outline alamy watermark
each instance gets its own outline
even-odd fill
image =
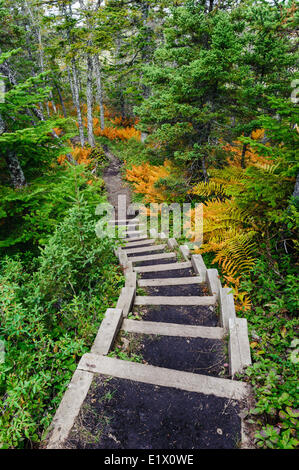
[[[188,203],[181,204],[177,203],[168,204],[164,203],[152,203],[147,206],[135,203],[131,204],[127,204],[127,199],[125,195],[118,195],[118,201],[117,212],[111,204],[107,203],[99,204],[96,209],[96,215],[100,217],[96,227],[96,233],[99,238],[109,237],[110,238],[125,238],[129,236],[143,237],[148,236],[152,238],[161,238],[161,234],[167,238],[172,237],[178,239],[183,237],[188,240],[188,245],[195,248],[201,246],[203,239],[203,204],[192,205]]]

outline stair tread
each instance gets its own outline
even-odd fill
[[[248,393],[249,388],[247,384],[240,381],[236,381],[215,377],[170,369],[132,362],[114,358],[88,353],[81,358],[78,369],[98,374],[102,374],[108,376],[121,378],[133,381],[153,384],[159,386],[171,387],[183,390],[233,399],[238,400],[245,398]]]
[[[160,254],[155,254],[142,256],[130,257],[130,261],[134,262],[153,261],[161,259],[169,259],[177,257],[175,253],[162,253]]]
[[[121,249],[125,250],[136,247],[144,245],[150,245],[155,243],[155,241],[154,239],[150,239],[146,238],[147,239],[142,239],[134,242],[130,242],[126,243],[126,245]]]
[[[128,243],[139,241],[148,240],[148,236],[144,235],[144,236],[133,237],[123,238],[122,239],[123,242]]]
[[[183,262],[181,263],[175,263],[158,265],[134,267],[134,269],[137,273],[140,272],[140,273],[145,272],[149,272],[173,270],[180,269],[191,268],[192,266],[191,262]]]
[[[137,305],[181,305],[185,306],[196,305],[215,305],[216,301],[216,296],[168,296],[170,297],[164,296],[136,296],[134,304]]]
[[[139,248],[140,247],[126,249],[126,254],[130,254],[141,253],[151,251],[157,251],[165,249],[165,247],[168,245],[164,244],[160,244],[162,245],[156,245],[148,247],[147,246]]]
[[[121,325],[121,329],[130,332],[144,334],[165,335],[170,336],[174,336],[198,338],[222,339],[224,335],[224,329],[219,327],[209,327],[194,325],[188,325],[173,323],[156,322],[135,320],[129,319],[125,319]]]
[[[169,278],[151,279],[140,279],[138,282],[139,287],[155,287],[166,286],[181,285],[200,284],[201,282],[200,278],[197,276],[192,276],[190,277]]]
[[[127,223],[132,224],[139,223],[139,220],[137,219],[114,219],[107,221],[112,224],[123,223]]]

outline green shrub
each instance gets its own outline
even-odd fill
[[[266,258],[260,255],[252,272],[242,283],[242,288],[248,292],[251,298],[253,307],[251,311],[242,313],[248,320],[253,365],[247,369],[246,374],[253,387],[256,403],[252,412],[255,422],[260,426],[256,436],[258,446],[274,448],[295,448],[299,443],[297,434],[298,428],[298,376],[299,356],[298,339],[296,339],[296,332],[298,328],[298,319],[296,315],[298,308],[299,291],[295,273],[289,256],[280,256],[277,264],[271,267]]]
[[[67,212],[78,198],[79,193],[88,204],[96,206],[100,202],[104,200],[102,179],[94,180],[92,185],[87,184],[91,174],[83,166],[55,167],[47,171],[42,177],[34,179],[28,187],[17,191],[6,186],[0,186],[0,247],[6,254],[10,254],[14,251],[36,250],[39,244],[44,244],[59,222],[63,220]]]
[[[18,258],[5,258],[1,265],[0,276],[0,338],[5,344],[5,362],[0,365],[0,392],[2,401],[0,417],[0,445],[5,448],[34,446],[40,439],[42,434],[49,424],[81,356],[88,351],[107,308],[113,306],[124,283],[124,279],[113,253],[114,246],[110,239],[98,239],[95,234],[96,223],[93,208],[80,200],[69,212],[64,221],[58,226],[41,253],[34,272],[30,272]]]

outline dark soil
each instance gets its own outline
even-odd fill
[[[137,275],[139,275],[141,279],[159,279],[183,277],[187,277],[194,276],[195,274],[192,268],[187,268],[185,269],[170,270],[153,272],[140,273]]]
[[[201,284],[192,284],[188,285],[179,285],[169,286],[149,287],[145,287],[146,294],[150,296],[205,296],[209,295],[208,291],[206,286]]]
[[[98,376],[94,380],[93,384],[87,396],[80,414],[76,421],[65,447],[69,448],[84,449],[227,449],[236,448],[240,441],[241,423],[238,415],[239,406],[236,401],[205,395],[199,393],[182,391],[174,388],[158,386],[114,378],[110,380],[102,376]]]
[[[163,253],[163,250],[147,250],[147,251],[136,253],[128,253],[127,255],[130,259],[130,257],[143,256],[147,256],[153,254],[159,254]],[[138,248],[142,248],[140,247],[138,246]]]
[[[212,326],[219,326],[219,319],[214,311],[214,307],[204,306],[150,306],[142,307],[142,320],[148,321],[172,323],[191,325]],[[139,310],[137,314],[141,314]]]
[[[167,264],[176,263],[178,259],[174,258],[164,258],[162,259],[156,260],[152,260],[140,262],[134,263],[135,266],[147,266],[154,265]]]
[[[222,340],[218,340],[203,338],[195,338],[154,335],[130,334],[128,338],[131,345],[137,345],[130,348],[130,353],[142,356],[144,362],[155,366],[206,375],[213,376],[227,376],[228,366],[225,351],[225,345]]]
[[[126,249],[137,248],[144,248],[148,249],[151,245],[149,245],[145,243],[144,245],[137,245],[136,247],[132,247],[124,245],[122,248],[126,251]]]
[[[115,156],[105,147],[105,153],[109,160],[109,166],[105,168],[103,173],[103,177],[108,195],[108,200],[110,204],[116,208],[116,218],[118,218],[118,196],[122,195],[126,196],[126,208],[131,202],[131,191],[128,185],[123,182],[121,175],[121,170],[122,164],[119,159]],[[121,218],[128,218],[127,216]]]

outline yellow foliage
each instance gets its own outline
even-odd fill
[[[240,272],[249,271],[254,263],[253,253],[255,246],[253,240],[255,233],[253,229],[244,228],[248,223],[250,216],[244,211],[237,208],[233,199],[228,199],[224,201],[216,200],[206,202],[203,209],[203,232],[204,242],[200,249],[200,253],[211,252],[215,253],[214,261],[220,264],[226,275],[234,277]]]
[[[225,278],[226,283],[225,287],[231,287],[234,295],[235,305],[237,311],[242,310],[243,310],[247,311],[251,309],[251,301],[247,292],[242,292],[239,290],[240,284],[241,276],[237,277],[230,276],[228,275],[224,275],[224,280]]]
[[[195,250],[198,253],[204,253],[211,252],[215,254],[213,262],[219,264],[227,282],[233,285],[234,294],[237,308],[241,308],[250,309],[250,300],[246,292],[239,292],[239,274],[250,271],[253,266],[255,261],[254,256],[255,244],[253,240],[256,232],[251,228],[246,228],[252,226],[250,215],[241,210],[237,207],[233,198],[222,200],[216,199],[206,202],[203,207],[203,243],[199,249]],[[191,220],[193,220],[194,214],[194,209],[193,212]],[[209,189],[203,188],[207,191]]]
[[[160,178],[164,178],[170,175],[171,167],[171,163],[166,160],[163,165],[159,166],[153,166],[148,163],[144,163],[138,166],[133,166],[131,170],[127,170],[126,177],[127,180],[133,183],[135,193],[145,194],[145,202],[165,202],[165,197],[163,193],[163,188],[156,188],[155,184]]]
[[[265,130],[263,129],[257,129],[253,131],[252,130],[251,137],[251,138],[255,140],[259,140],[263,138],[265,134]]]

